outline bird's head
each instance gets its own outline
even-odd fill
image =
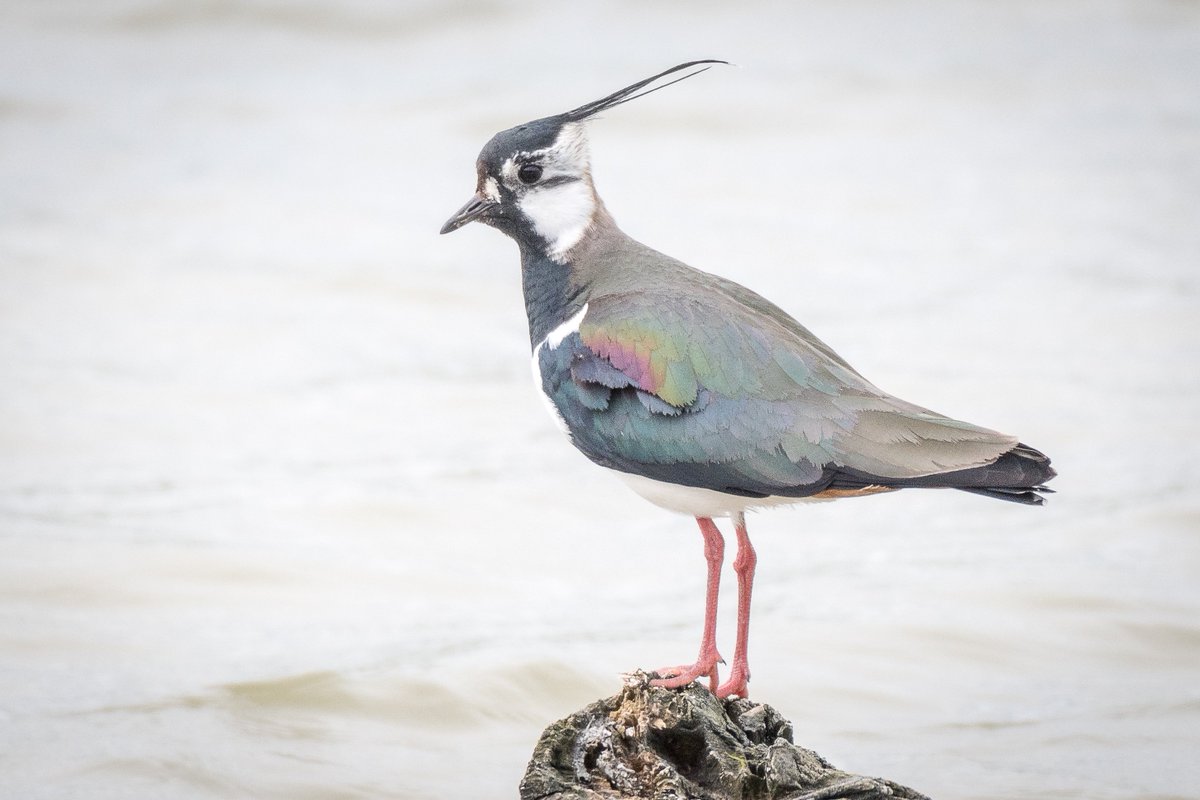
[[[497,228],[519,241],[526,240],[554,261],[563,261],[592,225],[599,202],[593,187],[585,122],[599,113],[707,70],[705,66],[662,84],[648,88],[662,78],[698,65],[728,62],[705,60],[683,63],[572,110],[519,125],[496,134],[483,148],[477,160],[477,186],[475,195],[445,223],[440,233],[449,233],[474,220]]]

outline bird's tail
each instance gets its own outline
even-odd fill
[[[1030,505],[1043,505],[1045,495],[1054,491],[1043,485],[1057,474],[1050,464],[1050,459],[1038,450],[1019,442],[1014,448],[1006,452],[992,463],[982,466],[912,478],[884,478],[855,474],[842,474],[833,481],[832,488],[855,488],[870,484],[892,488],[953,488],[993,498]]]
[[[1054,493],[1044,484],[1057,474],[1050,464],[1050,460],[1045,454],[1020,442],[1015,448],[990,465],[947,474],[943,477],[955,481],[947,485],[969,492],[1012,502],[1041,506],[1044,502],[1043,494]]]

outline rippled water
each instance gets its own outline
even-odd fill
[[[597,185],[624,228],[653,246],[757,288],[797,315],[879,385],[922,404],[1020,435],[1056,458],[1059,495],[1042,511],[929,491],[775,511],[750,521],[760,555],[752,652],[754,694],[796,721],[797,739],[849,770],[888,776],[941,798],[1194,797],[1200,732],[1200,331],[1200,8],[1191,3],[880,3],[771,5],[601,4],[178,2],[9,2],[0,11],[0,795],[7,797],[475,798],[512,796],[536,737],[545,724],[619,688],[618,673],[691,657],[701,621],[703,562],[694,523],[651,508],[575,454],[548,422],[531,387],[514,247],[482,227],[439,239],[436,228],[473,190],[473,156],[494,130],[575,105],[688,57],[725,57],[738,64],[622,108],[592,126]],[[726,596],[721,641],[730,648],[732,596]]]

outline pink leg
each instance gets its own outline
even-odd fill
[[[734,695],[744,698],[748,697],[747,685],[750,675],[748,664],[748,632],[753,581],[757,558],[748,536],[743,514],[738,514],[733,517],[738,541],[738,553],[734,562],[734,567],[738,580],[738,603],[737,630],[734,656],[728,680],[713,691],[717,696],[723,698]]]
[[[717,664],[723,660],[716,648],[716,620],[720,575],[724,552],[724,540],[719,530],[710,518],[697,517],[697,521],[704,538],[704,552],[708,567],[707,576],[705,619],[699,655],[695,664],[660,669],[656,671],[665,677],[651,681],[651,685],[669,688],[680,688],[703,676],[708,676],[711,690],[716,691],[719,681]]]

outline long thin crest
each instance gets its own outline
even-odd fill
[[[707,59],[683,63],[621,89],[605,97],[588,103],[560,115],[565,121],[581,121],[605,110],[644,96],[701,73],[711,68],[706,66],[650,89],[641,90],[662,78],[680,71],[703,64],[729,64],[725,60]]]

